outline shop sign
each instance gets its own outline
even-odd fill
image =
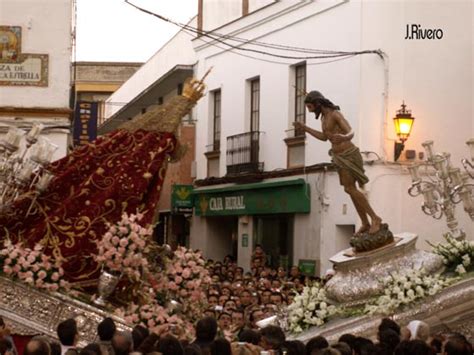
[[[174,184],[172,186],[171,203],[171,207],[174,213],[192,213],[193,203],[193,194],[192,196],[193,189],[193,185],[182,185]]]
[[[48,64],[49,56],[46,54],[29,54],[21,52],[21,27],[17,26],[0,26],[0,86],[48,86]]]
[[[248,247],[248,234],[242,234],[242,247]]]
[[[193,192],[196,196],[194,201],[196,216],[241,215],[270,214],[279,213],[310,213],[310,198],[309,185],[302,179],[296,180],[279,182],[241,185],[237,189],[229,188],[198,191]]]
[[[300,259],[299,262],[299,268],[302,274],[310,276],[314,276],[316,272],[316,260],[302,259]]]

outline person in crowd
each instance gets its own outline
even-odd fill
[[[23,354],[26,355],[50,355],[51,353],[51,349],[49,344],[46,340],[41,337],[36,337],[32,339],[26,344]]]
[[[329,347],[329,344],[327,340],[322,336],[316,336],[308,341],[306,345],[306,355],[311,355],[315,352],[322,349]]]
[[[284,333],[280,327],[272,325],[269,325],[261,329],[260,334],[261,332],[261,338],[260,345],[264,350],[268,350],[279,351],[283,343],[285,342],[286,338]]]
[[[61,344],[61,355],[68,353],[68,355],[78,354],[78,349],[77,351],[76,346],[78,339],[78,335],[77,324],[74,318],[70,318],[58,324],[57,329],[57,334]]]
[[[132,333],[133,345],[134,351],[138,351],[137,350],[145,339],[147,338],[150,333],[148,329],[145,327],[141,325],[137,325],[133,328]]]
[[[217,338],[212,342],[211,347],[211,355],[232,355],[232,351],[230,342],[227,339],[223,338]]]
[[[456,333],[448,336],[446,343],[444,344],[442,354],[445,355],[472,355],[474,350],[472,345],[466,338],[466,337],[461,334]]]
[[[106,347],[102,346],[97,343],[92,343],[81,349],[79,355],[97,355],[110,354],[106,349]]]
[[[352,350],[348,344],[343,342],[339,342],[332,345],[332,348],[339,351],[341,355],[352,355]]]
[[[407,328],[410,332],[410,340],[417,340],[415,339],[421,340],[425,342],[427,341],[430,335],[430,329],[427,323],[417,320],[413,320],[408,323]]]
[[[113,337],[111,342],[113,350],[115,355],[127,355],[131,352],[133,351],[133,338],[131,332],[122,331],[124,332],[122,332],[116,331]]]
[[[8,347],[7,351],[13,355],[17,355],[18,353],[14,343],[13,339],[10,334],[10,330],[7,326],[2,317],[0,315],[0,339],[1,339],[5,340],[4,344]]]
[[[184,355],[184,350],[181,344],[177,338],[169,334],[160,338],[158,344],[158,351],[163,355]]]
[[[110,355],[114,355],[111,342],[116,330],[115,324],[112,318],[107,317],[98,324],[97,331],[99,339],[98,344],[102,346],[107,350]],[[133,331],[132,334],[133,337]]]
[[[256,323],[261,320],[264,319],[264,315],[263,311],[259,308],[256,308],[250,312],[249,318],[250,328],[253,329],[258,330],[259,328]]]
[[[203,350],[210,350],[211,345],[215,338],[217,334],[218,326],[217,322],[214,318],[206,317],[198,321],[195,328],[196,332],[196,339],[193,344],[197,345]]]

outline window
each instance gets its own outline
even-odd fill
[[[304,101],[306,94],[306,63],[295,66],[295,121],[305,123],[305,111],[306,113]],[[304,130],[295,130],[295,136],[299,136],[304,135]]]
[[[179,85],[178,83],[177,89],[177,93],[178,95],[182,95],[183,89],[183,85],[181,82]]]
[[[250,115],[250,132],[259,132],[259,123],[260,109],[259,105],[260,101],[260,79],[259,78],[251,80],[250,85],[251,92]]]
[[[163,97],[162,96],[158,98],[158,105],[163,105]]]
[[[216,151],[220,151],[220,146],[221,124],[221,90],[215,90],[213,93],[213,150]]]

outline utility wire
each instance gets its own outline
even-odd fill
[[[332,51],[318,50],[307,48],[295,47],[249,40],[239,38],[228,35],[223,35],[209,31],[200,30],[191,26],[179,23],[153,12],[140,7],[126,0],[125,1],[126,3],[145,13],[177,26],[184,30],[187,30],[199,36],[204,36],[229,47],[236,50],[258,53],[259,54],[285,59],[296,59],[303,60],[316,59],[339,58],[350,57],[355,55],[368,54],[376,54],[381,55],[380,50],[369,50],[353,52]],[[249,48],[245,48],[225,42],[225,40],[231,40],[239,42],[242,46],[246,44],[281,50],[304,52],[305,53],[318,53],[321,55],[311,56],[294,56],[272,53],[256,49]]]

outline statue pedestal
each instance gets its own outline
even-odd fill
[[[401,233],[394,236],[394,243],[369,252],[354,254],[351,248],[342,251],[330,258],[336,273],[327,283],[325,287],[328,297],[337,302],[349,306],[353,306],[365,303],[367,299],[383,293],[383,288],[380,280],[393,273],[398,273],[402,274],[409,270],[423,268],[429,273],[434,273],[441,270],[443,266],[442,258],[432,253],[416,249],[417,235],[410,233]]]

